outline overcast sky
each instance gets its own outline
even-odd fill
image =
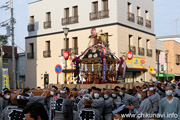
[[[180,0],[154,0],[154,15],[155,25],[154,23],[155,28],[155,32],[156,36],[157,36],[176,35],[176,24],[175,20],[179,18],[180,18]],[[25,38],[27,35],[28,14],[28,3],[30,2],[37,1],[35,0],[14,0],[14,16],[16,20],[15,31],[15,42],[19,47],[18,52],[23,52],[24,49],[25,51]],[[0,9],[0,23],[5,20],[9,19],[10,15],[10,10],[4,11],[4,9]],[[180,34],[180,20],[177,21],[177,25],[178,31],[177,29],[177,34]],[[4,34],[6,33],[5,28],[0,28],[0,34]],[[0,0],[0,6],[4,5],[8,0]],[[11,42],[9,39],[9,43],[11,46]]]

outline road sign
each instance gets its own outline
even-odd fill
[[[62,66],[58,64],[55,66],[55,71],[58,75],[59,74],[62,72]]]
[[[151,66],[148,70],[151,74],[154,70]]]

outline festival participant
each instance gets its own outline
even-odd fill
[[[54,114],[54,120],[73,120],[73,108],[71,102],[71,101],[68,97],[67,99],[68,93],[66,90],[60,90],[60,98],[59,96],[56,100],[56,104]]]
[[[101,90],[100,88],[96,88],[96,89],[93,94],[93,102],[91,106],[93,107],[91,108],[97,109],[100,113],[102,116],[104,104],[104,99],[100,96]]]
[[[165,90],[166,96],[166,97],[161,100],[159,106],[159,114],[164,114],[165,116],[161,119],[166,120],[179,120],[180,118],[180,103],[179,99],[175,97],[171,94],[173,94],[173,88],[171,86],[167,86]],[[174,115],[176,116],[173,116]]]
[[[111,97],[110,91],[109,90],[105,90],[104,93],[104,98],[105,102],[104,105],[103,116],[104,120],[112,120],[112,113],[113,99]]]
[[[79,92],[80,97],[78,97],[79,101],[76,102],[78,102],[77,107],[77,109],[78,111],[84,108],[84,104],[82,103],[82,99],[83,95],[88,94],[89,94],[89,90],[85,89],[81,89]]]
[[[77,112],[77,104],[79,103],[80,99],[79,97],[78,99],[78,92],[77,88],[73,88],[71,92],[71,98],[70,98],[73,108],[73,119],[75,120],[76,119],[75,116],[77,115],[75,115]]]
[[[129,108],[131,111],[132,110],[134,109],[131,109],[130,108],[129,106],[130,106],[132,103],[134,107],[135,106],[137,109],[139,106],[139,102],[137,98],[133,96],[126,93],[125,94],[126,89],[123,87],[122,87],[119,93],[121,97],[122,103],[126,105],[128,109]]]
[[[12,96],[10,94],[12,93],[8,90],[10,89],[4,89],[3,93],[3,97],[0,98],[0,115],[2,113],[3,109],[7,106],[11,104],[10,97]],[[1,119],[1,115],[0,117]]]
[[[45,109],[43,104],[38,102],[34,102],[36,103],[30,104],[26,107],[25,108],[23,112],[24,112],[26,119],[27,120],[50,120],[48,118],[47,111]]]
[[[176,96],[180,99],[180,82],[176,87],[175,92]]]
[[[150,114],[154,113],[153,112],[152,104],[148,98],[147,94],[148,90],[149,89],[144,87],[143,86],[142,91],[139,92],[141,96],[141,101],[142,101],[139,107],[139,109],[138,107],[136,112],[138,120],[148,120],[150,119],[145,117],[142,115]],[[132,106],[132,107],[136,108],[133,106]]]
[[[153,112],[156,113],[158,113],[158,109],[160,100],[160,95],[156,92],[155,91],[155,87],[152,85],[149,86],[149,92],[148,90],[150,97],[149,95],[149,99],[151,103],[153,108]]]
[[[45,97],[44,102],[48,112],[49,118],[49,120],[53,120],[55,115],[54,116],[55,111],[57,96],[57,92],[58,88],[56,86],[52,86],[50,89],[49,93],[51,94],[47,97]],[[45,92],[46,94],[46,90],[43,94],[43,96]]]
[[[101,120],[101,115],[98,110],[97,110],[91,107],[93,106],[91,106],[93,102],[93,99],[91,95],[89,94],[85,94],[82,99],[83,99],[82,102],[83,103],[85,107],[79,111],[78,112],[76,119],[77,118],[76,120]]]
[[[25,88],[23,91],[23,93],[25,93],[29,95],[30,97],[34,97],[34,95],[31,91],[30,88]]]
[[[17,106],[8,106],[3,110],[2,115],[2,120],[24,120],[25,118],[25,116],[23,112],[24,107],[26,107],[29,101],[29,96],[30,95],[23,93],[17,96]]]
[[[118,90],[117,89],[113,89],[112,92],[112,96],[111,94],[113,101],[114,105],[114,109],[116,109],[122,104],[121,97],[118,96]]]

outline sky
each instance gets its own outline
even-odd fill
[[[154,29],[156,36],[160,36],[173,35],[180,34],[180,4],[180,0],[154,0]],[[14,0],[14,16],[16,20],[15,29],[15,43],[18,47],[18,52],[24,52],[25,48],[25,37],[27,37],[28,33],[27,34],[28,16],[28,3],[35,1],[37,0]],[[0,23],[10,18],[10,10],[8,10],[0,9]],[[0,28],[0,35],[2,35],[6,34],[6,28]],[[0,0],[0,7],[5,4],[5,3],[10,0]],[[11,40],[9,37],[9,45],[11,45]],[[174,21],[178,18],[177,22]],[[177,30],[176,29],[177,26]]]

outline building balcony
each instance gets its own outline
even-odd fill
[[[139,25],[143,25],[143,17],[139,16],[137,16],[137,22]]]
[[[67,18],[62,18],[62,25],[69,25],[71,22],[71,18],[69,17]]]
[[[144,56],[144,48],[140,47],[138,49],[138,55]]]
[[[99,19],[99,12],[93,12],[89,14],[90,16],[90,21]]]
[[[126,13],[128,14],[128,19],[130,22],[134,22],[135,18],[134,19],[134,14],[130,12]]]
[[[134,46],[130,46],[130,50],[129,48],[130,52],[132,52],[133,55],[136,55],[136,47]]]
[[[152,49],[147,49],[147,56],[152,57]]]
[[[28,54],[27,52],[27,59],[34,59],[34,53],[33,52],[29,52]]]
[[[146,20],[146,27],[151,28],[151,21],[147,19]]]
[[[100,18],[101,19],[105,18],[109,18],[109,10],[103,10],[99,12]]]
[[[78,55],[78,48],[70,48],[68,49],[70,57],[72,55]],[[66,52],[66,49],[65,49],[61,49],[61,56],[63,56],[65,50]]]
[[[80,17],[76,16],[72,16],[71,19],[71,24],[78,23],[79,22],[78,19]]]
[[[51,21],[48,21],[44,22],[44,29],[52,28],[51,27]]]
[[[32,24],[29,24],[28,27],[28,32],[31,32],[35,30],[34,27],[36,25]]]
[[[51,51],[49,50],[45,50],[47,51],[43,51],[43,56],[44,58],[51,57]]]

